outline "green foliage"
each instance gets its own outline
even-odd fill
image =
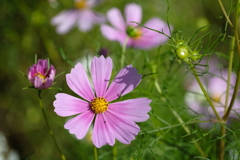
[[[134,2],[142,5],[144,22],[154,16],[159,17],[168,22],[168,27],[173,28],[172,37],[170,35],[168,44],[146,51],[130,48],[126,49],[124,64],[132,64],[142,76],[142,80],[140,84],[133,92],[120,98],[121,100],[142,97],[149,97],[152,101],[151,105],[152,109],[149,113],[150,117],[146,122],[140,123],[141,131],[133,142],[128,145],[116,143],[116,155],[115,160],[135,160],[158,159],[162,160],[191,159],[202,160],[217,159],[219,153],[218,142],[223,139],[226,143],[226,154],[225,158],[230,160],[238,158],[240,148],[239,139],[239,119],[234,121],[229,125],[214,123],[211,129],[201,128],[199,124],[212,123],[212,119],[196,113],[195,116],[189,114],[190,109],[184,101],[186,89],[193,74],[197,76],[209,75],[209,58],[213,58],[223,68],[228,68],[229,52],[229,45],[234,36],[229,28],[218,4],[205,0],[186,1],[172,0],[139,0]],[[0,97],[0,131],[5,133],[11,148],[15,149],[23,160],[48,160],[59,159],[60,156],[49,134],[38,104],[38,96],[36,90],[27,88],[33,88],[26,78],[28,67],[33,64],[35,55],[41,59],[49,58],[51,63],[55,66],[58,74],[60,74],[52,88],[42,91],[43,106],[56,139],[62,151],[68,160],[82,159],[87,160],[93,160],[93,146],[88,134],[83,140],[78,140],[63,127],[67,118],[59,117],[54,111],[53,102],[57,93],[62,92],[74,95],[67,85],[65,76],[77,62],[81,62],[98,55],[100,48],[107,48],[114,64],[113,77],[120,71],[120,59],[122,52],[122,47],[116,42],[110,42],[102,36],[98,25],[86,33],[79,31],[76,27],[65,35],[58,35],[54,27],[50,25],[51,18],[61,11],[73,7],[72,2],[63,0],[53,2],[32,0],[22,1],[12,0],[10,1],[2,1],[0,7],[0,26],[1,30],[0,49],[1,84]],[[105,14],[111,7],[118,7],[122,9],[128,1],[106,0],[94,9]],[[98,150],[98,159],[113,159],[113,147],[106,145]],[[224,0],[224,5],[227,9],[228,15],[232,18],[232,13],[236,7],[232,1]],[[239,61],[233,57],[233,72],[238,71]],[[221,135],[220,126],[226,126],[227,130],[226,134]],[[202,156],[196,143],[202,148],[207,157]],[[192,69],[196,69],[196,73],[192,73]],[[165,34],[161,31],[156,31],[160,34]],[[185,132],[187,127],[190,132]],[[131,34],[137,34],[131,30]],[[203,60],[207,62],[202,64]]]

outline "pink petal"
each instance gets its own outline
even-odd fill
[[[113,103],[112,102],[109,106],[109,112],[110,112],[121,117],[121,118],[128,119],[135,122],[141,122],[146,121],[149,117],[149,115],[147,114],[151,109],[152,108],[148,105],[151,103],[151,100],[147,98],[138,98],[136,99],[132,99],[124,101]]]
[[[104,0],[87,0],[86,2],[88,7],[89,6],[91,8],[97,5],[103,1]]]
[[[126,30],[126,26],[123,18],[121,13],[119,9],[115,8],[110,9],[107,13],[107,17],[110,23],[116,28],[120,30],[124,31]]]
[[[44,72],[44,69],[42,65],[37,64],[36,67],[36,71],[41,73],[42,75],[46,74]]]
[[[103,97],[105,93],[109,83],[112,70],[112,59],[108,57],[106,60],[102,55],[100,58],[94,57],[92,61],[91,67],[91,71],[92,79],[96,94],[97,97]]]
[[[57,25],[66,19],[69,15],[70,14],[73,12],[71,11],[64,10],[58,14],[51,19],[51,24],[53,25]]]
[[[130,3],[132,4],[127,4],[125,8],[125,13],[126,21],[127,25],[131,25],[135,26],[137,25],[136,23],[132,23],[131,21],[141,23],[142,15],[142,10],[141,6],[134,3]]]
[[[117,41],[121,43],[122,45],[125,39],[126,39],[127,35],[125,31],[121,31],[112,27],[111,27],[107,25],[101,25],[101,28],[100,28],[103,35],[103,36],[109,40],[113,41]]]
[[[141,75],[137,73],[137,70],[130,65],[125,67],[118,73],[118,74],[113,81],[107,91],[104,97],[105,97],[108,102],[109,102],[118,98],[128,93],[133,90],[133,89],[137,87],[141,80]]]
[[[100,24],[105,22],[106,20],[106,18],[103,14],[95,12],[92,12],[92,19],[95,24]]]
[[[137,39],[134,40],[134,42],[132,42],[132,46],[136,48],[146,49],[150,49],[154,47],[156,47],[165,43],[168,39],[166,36],[155,31],[149,30],[151,29],[142,28],[142,36]],[[144,26],[163,32],[167,35],[170,36],[170,33],[167,24],[163,21],[158,18],[153,18],[149,20]]]
[[[39,59],[37,65],[37,69],[40,65],[41,67],[42,68],[38,71],[40,72],[44,75],[46,72],[48,68],[48,63],[47,59]]]
[[[51,87],[53,82],[53,79],[47,78],[43,84],[42,84],[44,89]]]
[[[106,121],[105,115],[103,112],[102,114],[98,114],[96,117],[94,125],[92,138],[93,142],[93,143],[97,148],[101,148],[103,145],[108,144],[112,146],[114,145],[115,141],[115,137],[113,133],[110,129],[108,122],[107,124]]]
[[[83,31],[84,32],[89,31],[93,26],[93,21],[91,16],[92,16],[91,10],[81,10],[83,11],[79,11],[78,20],[78,26],[79,30]]]
[[[35,88],[41,89],[45,89],[43,86],[43,79],[37,76],[34,78],[34,84],[33,84]]]
[[[70,116],[85,112],[89,110],[89,103],[86,102],[80,99],[67,94],[62,93],[58,93],[55,97],[56,97],[56,99],[53,103],[55,109],[54,111],[60,116],[64,116],[62,117],[69,116]]]
[[[77,94],[83,98],[89,101],[92,101],[90,100],[94,99],[94,95],[92,89],[87,75],[81,63],[78,63],[71,71],[71,73],[66,75],[66,78],[68,86]]]
[[[62,13],[62,11],[59,16],[58,14],[56,18],[55,16],[52,21],[52,24],[58,25],[57,28],[57,32],[60,34],[64,34],[68,32],[74,25],[75,23],[76,25],[78,15],[78,11],[76,10],[72,10],[68,11]]]
[[[70,120],[64,125],[65,129],[68,129],[71,134],[75,134],[78,139],[80,139],[84,138],[92,122],[94,117],[94,113],[93,112],[89,110],[89,111],[83,113],[75,117]]]
[[[108,125],[110,129],[113,133],[117,140],[124,144],[130,144],[131,141],[135,139],[135,137],[138,133],[140,130],[139,126],[131,120],[125,119],[116,114],[106,111],[105,113],[104,111],[105,117],[105,123],[108,124]]]

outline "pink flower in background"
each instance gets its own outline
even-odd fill
[[[151,110],[150,105],[151,100],[147,98],[138,98],[117,102],[109,103],[130,92],[141,82],[141,75],[137,74],[137,70],[130,65],[123,68],[117,75],[108,88],[112,70],[112,59],[101,56],[100,58],[94,57],[92,61],[91,68],[92,86],[90,83],[86,72],[80,62],[71,71],[71,73],[66,75],[67,83],[71,90],[83,98],[85,101],[64,93],[59,93],[56,95],[56,99],[53,104],[55,108],[55,112],[60,116],[68,116],[77,115],[67,122],[64,126],[70,133],[75,134],[78,139],[83,139],[85,136],[91,124],[93,124],[92,139],[94,145],[99,148],[106,144],[113,146],[116,139],[122,143],[128,144],[133,140],[140,130],[139,126],[134,122],[141,122],[146,121],[149,117],[147,113]]]
[[[134,3],[130,3],[132,4],[127,4],[125,8],[125,15],[126,19],[124,20],[119,9],[115,8],[113,8],[107,12],[107,17],[109,21],[112,25],[113,27],[110,26],[105,24],[101,25],[101,31],[104,37],[105,37],[109,40],[113,41],[117,41],[121,43],[122,46],[126,40],[127,42],[127,46],[136,48],[145,49],[150,49],[157,46],[164,44],[168,39],[167,37],[159,33],[139,26],[135,23],[131,23],[134,22],[141,23],[142,15],[142,10],[141,6]],[[165,34],[170,36],[170,32],[169,31],[168,26],[165,22],[160,19],[155,17],[146,22],[144,26],[166,33]]]
[[[92,29],[93,25],[102,23],[105,21],[105,17],[102,14],[92,11],[91,8],[98,4],[100,0],[75,0],[75,8],[70,10],[65,10],[59,13],[59,14],[52,18],[51,23],[53,25],[57,26],[56,31],[60,34],[64,34],[66,33],[72,28],[76,25],[77,25],[80,31],[86,32]]]
[[[47,59],[39,59],[37,63],[30,67],[28,71],[28,80],[32,83],[35,88],[40,89],[46,89],[50,87],[51,87],[55,77],[56,71],[53,65],[48,66],[48,62]]]
[[[228,71],[224,69],[220,70],[221,69],[215,67],[215,69],[209,70],[213,72],[211,74],[200,77],[205,88],[208,92],[209,95],[212,100],[215,107],[221,118],[224,114],[224,106],[226,101],[226,97],[227,81]],[[195,79],[192,83],[188,83],[188,87],[187,90],[190,91],[186,93],[185,97],[185,101],[186,103],[190,108],[193,112],[189,112],[195,115],[197,114],[202,115],[207,118],[202,118],[200,119],[205,120],[216,119],[215,115],[208,103],[206,99],[197,82]],[[239,115],[240,111],[240,100],[236,99],[232,110],[229,117],[231,119],[239,119],[238,113]],[[232,97],[233,91],[233,87],[235,83],[236,79],[236,75],[232,72],[231,81],[230,93],[228,97],[228,105],[229,105]],[[201,126],[206,128],[212,126],[210,123],[205,123],[201,124]]]

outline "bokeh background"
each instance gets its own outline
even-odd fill
[[[40,59],[48,58],[55,67],[58,73],[65,72],[54,81],[58,82],[53,86],[62,88],[62,92],[75,95],[66,85],[65,74],[69,73],[72,67],[61,55],[61,50],[72,63],[86,61],[86,56],[90,59],[94,56],[98,56],[101,49],[107,49],[108,55],[113,59],[114,65],[113,76],[120,70],[119,61],[122,49],[119,43],[109,41],[103,37],[97,24],[91,31],[85,33],[80,31],[75,27],[68,33],[64,35],[56,34],[55,27],[50,24],[50,20],[62,10],[71,8],[75,5],[72,0],[44,0],[40,1],[34,0],[21,1],[17,0],[0,1],[0,67],[1,71],[0,82],[0,131],[6,136],[9,147],[18,153],[19,159],[40,160],[47,160],[60,159],[59,154],[49,134],[39,106],[37,91],[33,89],[23,90],[23,88],[31,85],[28,80],[21,73],[27,74],[28,69],[34,62],[35,54]],[[149,131],[166,126],[179,123],[173,115],[171,109],[177,111],[185,121],[195,118],[187,114],[187,107],[184,101],[186,75],[188,71],[185,65],[181,65],[175,58],[170,46],[166,45],[146,51],[129,48],[126,52],[126,64],[131,64],[138,69],[139,73],[145,76],[137,89],[121,99],[126,99],[138,97],[147,97],[153,100],[151,104],[152,110],[150,114],[150,118],[147,122],[139,123],[143,133]],[[209,24],[211,25],[199,31],[199,36],[211,31],[211,40],[207,37],[202,40],[202,48],[210,44],[221,34],[226,34],[225,39],[219,41],[212,53],[219,56],[216,58],[224,61],[224,55],[228,53],[230,39],[227,35],[232,35],[231,29],[225,29],[226,21],[217,1],[201,0],[187,1],[169,0],[170,9],[167,15],[168,4],[166,0],[137,0],[127,1],[105,0],[93,9],[104,14],[113,7],[117,7],[123,12],[125,4],[133,2],[140,4],[143,10],[143,23],[155,16],[167,21],[167,17],[174,30],[181,30],[186,39],[190,38],[198,29]],[[117,142],[117,159],[192,159],[200,154],[191,142],[191,136],[182,137],[186,134],[180,126],[171,129],[145,134],[139,134],[129,146]],[[89,136],[79,141],[63,127],[68,118],[59,117],[54,111],[53,102],[59,90],[44,90],[42,95],[44,108],[58,144],[68,160],[93,159],[93,146]],[[208,154],[217,152],[216,143],[217,130],[199,140],[200,144]],[[112,147],[104,146],[99,150],[99,159],[112,159]],[[196,131],[195,138],[201,137],[201,132],[207,133],[208,131],[199,131],[197,124],[188,125],[192,131]],[[228,137],[229,147],[238,149],[231,135]],[[155,79],[163,89],[162,95],[158,93],[154,83]],[[223,0],[224,6],[230,11],[231,3],[236,1]],[[215,153],[208,157],[215,159]],[[237,126],[236,122],[235,129],[237,135]],[[224,68],[227,63],[222,63]]]

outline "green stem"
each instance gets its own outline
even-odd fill
[[[224,156],[225,154],[224,150],[225,146],[225,142],[222,138],[220,141],[220,146],[219,150],[220,148],[219,155],[219,160],[224,160]],[[222,125],[221,128],[221,136],[224,136],[226,133],[226,127]],[[227,122],[223,123],[226,124],[226,123]]]
[[[197,148],[201,155],[201,156],[206,157],[206,155],[199,144],[197,143],[199,142],[195,142],[195,138],[192,138],[192,141],[194,141],[194,144],[196,148]],[[175,110],[171,108],[171,110],[173,114],[177,119],[180,124],[184,124],[184,122],[177,112]],[[188,135],[189,134],[191,133],[191,132],[187,126],[186,125],[182,125],[182,127]],[[157,79],[155,79],[155,85],[157,89],[160,94],[162,93],[161,89],[158,83],[157,84]]]
[[[195,141],[195,138],[192,137],[192,141],[193,141],[195,146],[198,150],[200,152],[201,156],[206,157],[206,155],[202,149],[198,142]],[[179,123],[184,124],[184,122],[177,112],[175,110],[171,109],[172,112],[179,122]],[[187,126],[186,125],[182,125],[182,127],[185,131],[187,134],[191,134],[191,132]]]
[[[94,145],[94,160],[98,160],[98,154],[97,149]]]
[[[111,159],[116,160],[117,158],[117,142],[116,142],[112,149],[113,158]]]
[[[212,102],[209,96],[208,95],[208,94],[203,85],[200,79],[197,75],[197,73],[194,67],[192,67],[194,66],[190,64],[191,67],[194,75],[201,89],[204,94],[204,95],[209,103],[215,115],[220,122],[222,120],[215,108],[215,107]]]
[[[229,116],[234,104],[236,98],[238,93],[239,84],[240,78],[240,66],[238,63],[239,67],[238,65],[237,78],[235,84],[234,91],[230,104],[226,112],[223,117],[223,121],[224,119],[225,121],[228,119],[228,115]],[[239,59],[239,63],[240,61],[240,48],[238,32],[238,20],[239,6],[240,0],[238,0],[236,5],[237,7],[235,19],[236,22],[235,27],[234,33],[235,37],[235,40],[237,48]]]
[[[222,0],[218,0],[220,6],[224,15],[228,22],[230,26],[234,28],[233,24],[232,23],[227,14],[227,12],[226,12],[224,7],[221,1]]]
[[[127,38],[125,39],[122,47],[121,62],[121,68],[125,67],[124,66],[125,56],[126,51],[127,43],[129,39],[129,37],[125,37]]]
[[[233,62],[233,58],[235,43],[235,38],[233,37],[231,42],[230,55],[229,59],[228,74],[227,84],[226,95],[225,108],[224,112],[225,114],[228,108],[228,101],[230,88],[231,82],[230,84],[231,80],[232,66]]]
[[[62,160],[66,160],[65,156],[61,151],[55,139],[53,132],[50,127],[46,114],[43,107],[41,95],[41,90],[38,90],[38,95],[39,99],[40,107],[46,123],[49,131],[49,133],[51,136],[55,144],[55,145],[61,156],[61,158]]]

